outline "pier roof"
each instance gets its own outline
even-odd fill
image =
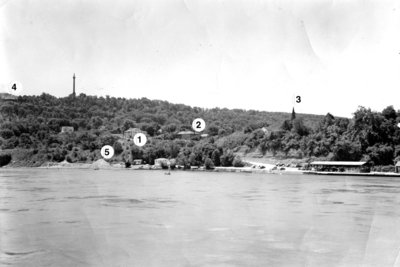
[[[318,165],[335,166],[361,166],[365,164],[366,164],[366,162],[348,161],[313,161],[315,162],[311,162],[310,165]]]

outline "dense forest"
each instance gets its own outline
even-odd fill
[[[175,159],[177,164],[185,166],[242,166],[243,164],[239,156],[248,154],[284,158],[295,158],[307,161],[317,158],[327,160],[336,160],[367,161],[372,165],[393,165],[395,161],[400,160],[400,128],[396,126],[400,121],[400,112],[389,106],[379,113],[363,107],[356,110],[352,119],[335,117],[329,113],[325,116],[292,113],[264,112],[252,110],[228,109],[206,109],[144,98],[140,99],[130,99],[81,95],[74,97],[57,98],[48,94],[37,96],[22,96],[14,101],[0,101],[0,144],[1,150],[0,166],[11,162],[15,165],[39,166],[48,161],[91,162],[101,158],[99,151],[103,145],[112,145],[116,153],[111,161],[123,161],[129,163],[136,159],[141,159],[152,165],[157,157]],[[122,134],[129,128],[138,128],[147,133],[149,140],[144,147],[139,148],[130,141],[122,138]],[[193,119],[201,117],[208,123],[205,132],[209,137],[203,138],[199,135],[194,135],[189,138],[182,138],[177,132],[190,130]],[[60,133],[61,126],[73,126],[74,133]]]

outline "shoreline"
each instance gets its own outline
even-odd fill
[[[271,164],[252,162],[245,162],[252,165],[251,166],[243,167],[216,167],[213,169],[207,169],[204,167],[193,167],[190,169],[175,168],[170,172],[179,171],[215,172],[251,173],[260,174],[275,174],[279,175],[286,174],[317,175],[340,176],[353,176],[376,177],[400,177],[400,173],[388,173],[380,172],[360,173],[338,172],[324,172],[301,170],[294,168],[287,167],[285,170],[279,170],[273,169],[275,166]],[[123,163],[109,163],[101,159],[92,163],[69,163],[65,161],[59,163],[49,162],[45,165],[34,167],[23,166],[21,167],[4,166],[3,169],[22,169],[26,168],[49,169],[74,169],[97,170],[124,170],[128,171],[149,170],[168,171],[168,169],[164,169],[158,166],[152,165],[133,165],[127,169]]]

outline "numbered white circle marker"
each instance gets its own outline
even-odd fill
[[[301,103],[302,103],[302,96],[299,92],[295,92],[292,96],[292,105],[295,106]]]
[[[17,95],[21,95],[21,94],[23,90],[22,84],[18,81],[13,81],[9,83],[7,90],[10,94]]]
[[[400,128],[400,123],[398,123],[397,126],[398,127]]]
[[[137,133],[137,135],[136,133],[133,140],[135,145],[141,147],[145,145],[147,141],[147,138],[145,134],[141,133]]]
[[[114,154],[114,149],[113,147],[109,145],[106,145],[101,148],[101,154],[103,158],[108,159],[112,158]]]
[[[304,92],[298,91],[294,91],[292,95],[292,106],[295,110],[296,113],[303,113],[304,111],[303,109],[306,104],[304,101],[307,101],[308,97],[307,98],[304,94]]]
[[[200,132],[204,130],[206,126],[206,124],[204,120],[200,118],[195,119],[192,123],[192,127],[196,132]]]

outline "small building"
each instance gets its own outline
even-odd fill
[[[143,164],[143,160],[141,159],[136,159],[134,160],[133,161],[133,165],[142,165]]]
[[[195,135],[195,132],[191,131],[181,131],[176,134],[179,135],[181,139],[182,138],[189,138],[194,135]]]
[[[7,101],[15,101],[19,98],[17,96],[7,93],[0,93],[0,100]]]
[[[201,134],[201,136],[200,134],[201,138],[206,138],[210,135],[208,134]]]
[[[310,165],[311,169],[315,171],[330,172],[357,172],[359,173],[364,171],[366,166],[366,162],[346,161],[315,161],[310,163]]]
[[[61,129],[61,133],[72,133],[74,132],[74,128],[71,126],[62,126]]]
[[[261,130],[265,133],[263,134],[268,134],[268,129],[266,127],[262,127]]]
[[[395,171],[396,173],[400,173],[400,161],[398,161],[395,166]]]
[[[154,164],[154,165],[159,166],[167,166],[171,163],[170,162],[168,159],[164,158],[157,158],[159,159],[155,159]]]
[[[146,133],[138,128],[131,128],[127,130],[124,133],[123,137],[126,139],[133,139],[136,134],[139,133],[144,133],[144,134]]]
[[[122,139],[123,138],[123,134],[112,134],[110,135],[119,139]]]

